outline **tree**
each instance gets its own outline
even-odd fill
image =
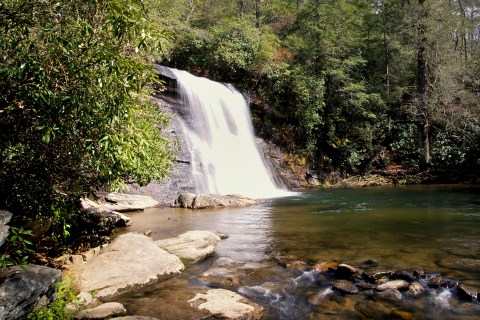
[[[61,1],[8,0],[0,2],[0,128],[0,205],[26,218],[54,218],[62,227],[74,213],[73,202],[80,197],[90,195],[97,189],[119,187],[126,179],[143,183],[164,177],[170,168],[172,158],[170,144],[158,127],[163,127],[167,121],[149,101],[152,87],[156,80],[151,64],[154,55],[161,51],[165,38],[158,24],[151,23],[145,14],[144,4],[139,1]]]

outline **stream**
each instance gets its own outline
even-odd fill
[[[230,236],[217,245],[215,255],[198,264],[188,266],[181,276],[146,288],[121,298],[129,313],[163,319],[196,319],[189,309],[180,306],[193,297],[189,288],[218,286],[202,280],[198,277],[220,258],[229,258],[242,265],[241,270],[249,270],[234,290],[262,305],[265,309],[264,319],[353,319],[390,318],[393,313],[400,319],[480,319],[480,303],[460,301],[454,297],[454,291],[445,288],[431,289],[420,299],[406,299],[401,303],[381,305],[362,295],[343,296],[331,292],[331,278],[310,268],[317,263],[335,260],[368,270],[422,270],[430,277],[438,275],[460,282],[479,291],[480,281],[480,186],[458,185],[346,189],[323,189],[298,192],[289,197],[272,199],[264,204],[250,207],[207,210],[193,210],[174,208],[155,208],[132,214],[133,224],[121,232],[144,232],[150,229],[153,240],[173,237],[188,230],[217,230]],[[301,270],[284,266],[299,260],[306,266]],[[320,304],[312,304],[311,296],[315,293],[323,299]],[[387,314],[377,310],[383,307],[391,309]]]

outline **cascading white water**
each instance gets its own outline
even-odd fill
[[[285,191],[276,186],[256,146],[254,138],[250,112],[247,103],[241,94],[232,87],[204,78],[197,77],[185,71],[170,69],[176,78],[180,96],[189,114],[190,121],[184,121],[184,131],[191,154],[193,175],[198,193],[226,194],[237,194],[257,198],[267,198],[285,195]]]

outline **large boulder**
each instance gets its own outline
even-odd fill
[[[130,224],[131,218],[112,209],[94,201],[89,199],[80,199],[80,206],[82,210],[86,215],[86,221],[96,223],[101,227],[105,229],[110,231],[117,227],[124,227]]]
[[[33,265],[14,267],[6,271],[2,276],[7,278],[0,286],[0,319],[10,319],[8,320],[22,319],[36,307],[39,306],[38,301],[45,301],[50,302],[54,299],[55,293],[55,283],[60,280],[62,276],[61,271],[43,266]]]
[[[8,211],[4,210],[0,210],[0,247],[2,246],[5,240],[5,239],[8,235],[9,226],[7,225],[10,221],[12,217],[12,213]]]
[[[227,195],[205,194],[194,194],[188,193],[180,195],[172,204],[171,207],[177,207],[195,209],[215,208],[234,207],[242,207],[259,204],[264,202],[262,200],[254,199],[246,197],[239,195]]]
[[[108,209],[119,212],[123,212],[144,210],[144,209],[158,206],[159,202],[148,196],[144,195],[140,195],[119,193],[110,193],[105,196],[106,202],[99,203],[103,208]]]
[[[185,261],[183,262],[195,263],[204,259],[208,256],[212,255],[217,244],[221,239],[219,235],[212,231],[197,230],[193,231],[189,231],[174,238],[159,240],[155,242],[158,246],[166,251],[179,257]]]
[[[134,290],[161,280],[164,280],[179,274],[185,267],[179,258],[158,247],[151,238],[141,234],[133,233],[122,234],[109,245],[104,248],[101,253],[77,268],[76,275],[80,291],[88,292],[95,291],[97,298],[103,301],[110,299],[122,293]]]
[[[224,289],[212,289],[203,293],[199,293],[189,301],[192,307],[201,310],[207,310],[211,315],[216,317],[220,316],[221,319],[240,319],[244,320],[251,319],[259,319],[262,314],[262,307],[257,304],[234,292]]]

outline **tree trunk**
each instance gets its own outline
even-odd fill
[[[427,45],[426,26],[425,20],[427,16],[427,13],[423,3],[427,0],[418,0],[420,13],[419,16],[420,18],[418,26],[418,49],[417,54],[418,76],[417,88],[418,98],[418,119],[419,145],[422,153],[421,166],[422,169],[426,169],[430,164],[431,160],[429,140],[429,128],[427,104],[426,105],[427,95],[427,66],[426,49]]]
[[[261,14],[260,9],[260,0],[256,0],[255,4],[256,20],[256,27],[259,28],[260,28],[260,12]]]
[[[245,0],[239,0],[239,10],[241,15],[243,16],[243,15],[245,11]]]

